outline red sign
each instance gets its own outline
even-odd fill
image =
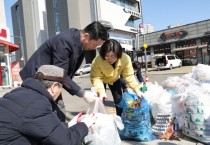
[[[7,38],[7,33],[6,29],[0,29],[0,36],[6,38]]]
[[[166,41],[168,39],[176,38],[180,38],[180,39],[186,36],[187,36],[188,32],[184,30],[179,30],[181,31],[177,31],[172,33],[162,33],[160,37],[161,40]]]
[[[19,74],[20,70],[20,66],[19,62],[13,62],[12,61],[11,66],[12,80],[15,81],[22,81],[20,75]]]

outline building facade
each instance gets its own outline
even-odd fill
[[[123,47],[126,51],[133,51],[133,47],[132,40],[138,30],[134,25],[134,21],[141,18],[140,4],[139,0],[84,0],[45,0],[18,0],[11,8],[12,12],[13,26],[14,35],[19,36],[22,41],[22,46],[21,50],[17,54],[17,60],[21,62],[22,66],[28,60],[33,53],[43,42],[57,34],[66,30],[70,28],[74,28],[83,29],[85,26],[94,21],[99,21],[109,29],[110,37],[120,42]],[[90,63],[97,53],[94,51],[89,51],[86,56],[87,63]],[[20,40],[16,38],[15,42],[18,43]],[[21,61],[23,57],[25,62]]]
[[[127,51],[133,51],[132,37],[138,32],[138,28],[135,28],[135,21],[140,19],[141,17],[140,4],[139,0],[123,0],[125,1],[119,0],[99,0],[96,6],[97,6],[97,18],[98,20],[103,22],[104,21],[109,23],[111,28],[110,33],[110,38],[116,39],[117,41],[121,43],[122,47]]]
[[[46,10],[45,1],[43,0],[18,0],[11,8],[12,20],[13,24],[14,42],[14,43],[19,44],[21,45],[20,50],[16,52],[16,60],[21,64],[19,65],[23,66],[33,53],[42,43],[48,39],[48,32],[47,23]]]
[[[85,26],[93,21],[100,21],[103,25],[109,29],[110,38],[114,39],[120,42],[123,48],[128,52],[133,51],[133,47],[132,40],[135,35],[138,31],[138,28],[135,28],[134,21],[135,21],[141,18],[140,4],[138,0],[127,0],[121,1],[123,0],[85,0],[87,1],[82,0],[72,1],[68,0],[64,1],[54,0],[46,0],[46,4],[48,24],[48,28],[49,38],[69,28],[74,28],[83,29]],[[86,63],[91,63],[92,59],[95,57],[96,53],[95,51],[88,51],[86,54]]]
[[[151,24],[144,24],[143,27],[143,33],[145,34],[154,32],[154,26]]]
[[[179,26],[172,28],[154,32],[153,33],[145,34],[145,42],[144,42],[143,41],[143,35],[140,36],[138,42],[141,46],[143,46],[143,43],[148,43],[147,54],[147,58],[148,66],[153,67],[155,67],[155,60],[153,60],[151,56],[155,55],[156,54],[175,54],[182,60],[182,64],[185,65],[189,65],[201,63],[202,64],[210,64],[209,54],[207,48],[207,44],[209,40],[210,42],[210,19],[206,20],[184,25]],[[144,47],[138,47],[140,48],[136,48],[137,52],[136,51],[138,58],[139,61],[144,63]]]

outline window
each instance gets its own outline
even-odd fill
[[[173,56],[168,56],[168,60],[172,60],[176,58]]]
[[[53,1],[54,13],[55,27],[55,32],[60,32],[60,25],[59,12],[59,5],[58,0],[55,0]]]

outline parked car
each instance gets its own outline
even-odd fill
[[[182,62],[181,59],[177,58],[179,57],[175,55],[168,55],[160,54],[156,54],[158,55],[154,55],[153,58],[157,60],[155,60],[155,65],[156,69],[171,69],[175,67],[180,67],[182,66]]]
[[[80,75],[81,76],[86,73],[89,73],[91,69],[91,64],[86,64],[84,65],[76,71],[75,75]]]

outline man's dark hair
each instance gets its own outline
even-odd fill
[[[47,89],[50,88],[53,84],[54,83],[56,82],[54,81],[44,80],[40,80],[36,79]],[[57,82],[58,83],[58,87],[61,88],[63,85],[61,83]]]
[[[110,52],[111,51],[112,51],[116,54],[117,58],[121,58],[123,50],[122,47],[119,42],[113,39],[108,39],[110,40],[106,40],[102,45],[99,52],[100,56],[104,59],[105,59],[106,53]]]
[[[88,33],[90,35],[90,39],[96,40],[101,39],[105,41],[106,40],[109,38],[109,33],[108,33],[106,28],[99,22],[97,21],[95,21],[85,27],[83,31],[84,33]]]

